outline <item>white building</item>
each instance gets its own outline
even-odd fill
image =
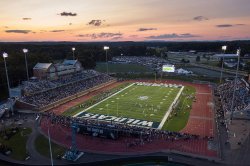
[[[48,63],[38,63],[34,66],[33,71],[34,78],[35,77],[39,79],[56,79],[60,76],[69,74],[77,72],[81,70],[82,70],[82,66],[80,62],[77,60],[65,60],[61,63],[56,64]]]

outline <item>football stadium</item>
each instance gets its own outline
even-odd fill
[[[199,0],[59,0],[0,0],[0,152],[0,166],[57,166],[78,166],[82,165],[93,166],[236,166],[250,166],[250,160],[250,4],[250,0]]]
[[[220,72],[215,70],[212,72],[221,76],[222,83],[214,82],[215,77],[210,78],[208,82],[205,78],[181,68],[185,65],[174,62],[162,57],[148,56],[113,56],[110,61],[98,62],[96,68],[88,69],[79,59],[64,59],[54,63],[40,62],[35,64],[32,69],[32,78],[27,74],[27,80],[22,81],[15,87],[9,89],[9,98],[0,107],[2,122],[0,136],[0,151],[6,158],[9,163],[20,160],[19,164],[31,165],[36,164],[39,159],[39,165],[55,164],[60,165],[66,164],[121,165],[148,160],[149,162],[162,161],[168,163],[187,163],[191,165],[225,164],[221,159],[225,157],[227,152],[237,153],[244,158],[243,164],[246,160],[246,149],[239,151],[240,148],[247,148],[249,128],[249,82],[242,71],[236,73],[240,77],[228,76],[234,71],[230,70],[224,78]],[[8,54],[4,53],[6,59]],[[212,70],[207,68],[203,70]]]
[[[24,95],[15,102],[18,109],[27,109],[39,111],[38,117],[40,124],[41,132],[46,136],[68,149],[62,157],[67,160],[75,161],[85,153],[83,152],[118,155],[147,154],[164,150],[169,149],[175,150],[180,153],[192,153],[212,157],[216,157],[217,153],[216,149],[209,149],[209,145],[214,136],[214,125],[212,107],[208,104],[212,102],[211,85],[205,82],[189,82],[169,80],[140,79],[120,80],[107,74],[107,72],[98,72],[94,70],[84,70],[80,62],[76,60],[65,60],[61,65],[55,64],[38,63],[34,68],[34,76],[42,78],[39,80],[34,80],[26,81],[22,88]],[[163,59],[159,58],[141,57],[130,57],[139,61],[166,63]],[[158,70],[171,73],[175,70],[173,65],[166,65]],[[72,70],[68,69],[69,73],[65,76],[58,68],[62,69],[66,64],[69,69],[69,64],[76,69]],[[198,144],[199,148],[193,149],[191,144]],[[42,79],[48,77],[53,77],[50,79]],[[44,73],[44,67],[48,72]],[[57,79],[53,79],[56,75]]]

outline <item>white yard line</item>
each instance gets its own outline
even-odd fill
[[[104,99],[97,103],[93,105],[78,113],[73,116],[74,117],[76,117],[82,113],[85,112],[90,109],[101,103],[114,96],[125,90],[130,87],[134,85],[136,83],[131,83],[133,84],[129,85],[121,90]]]
[[[172,103],[169,107],[169,108],[165,114],[162,120],[157,129],[161,129],[163,126],[168,117],[172,111],[173,109],[172,108],[175,103],[176,103],[182,92],[184,88],[184,86],[182,86],[182,87],[179,91],[177,95]]]

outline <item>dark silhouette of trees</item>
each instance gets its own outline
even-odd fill
[[[196,62],[200,62],[201,58],[200,60],[200,56],[197,56],[196,58]]]

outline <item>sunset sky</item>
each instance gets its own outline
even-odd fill
[[[96,41],[140,41],[155,40],[178,41],[217,40],[229,40],[250,39],[250,0],[0,0],[0,41]]]

